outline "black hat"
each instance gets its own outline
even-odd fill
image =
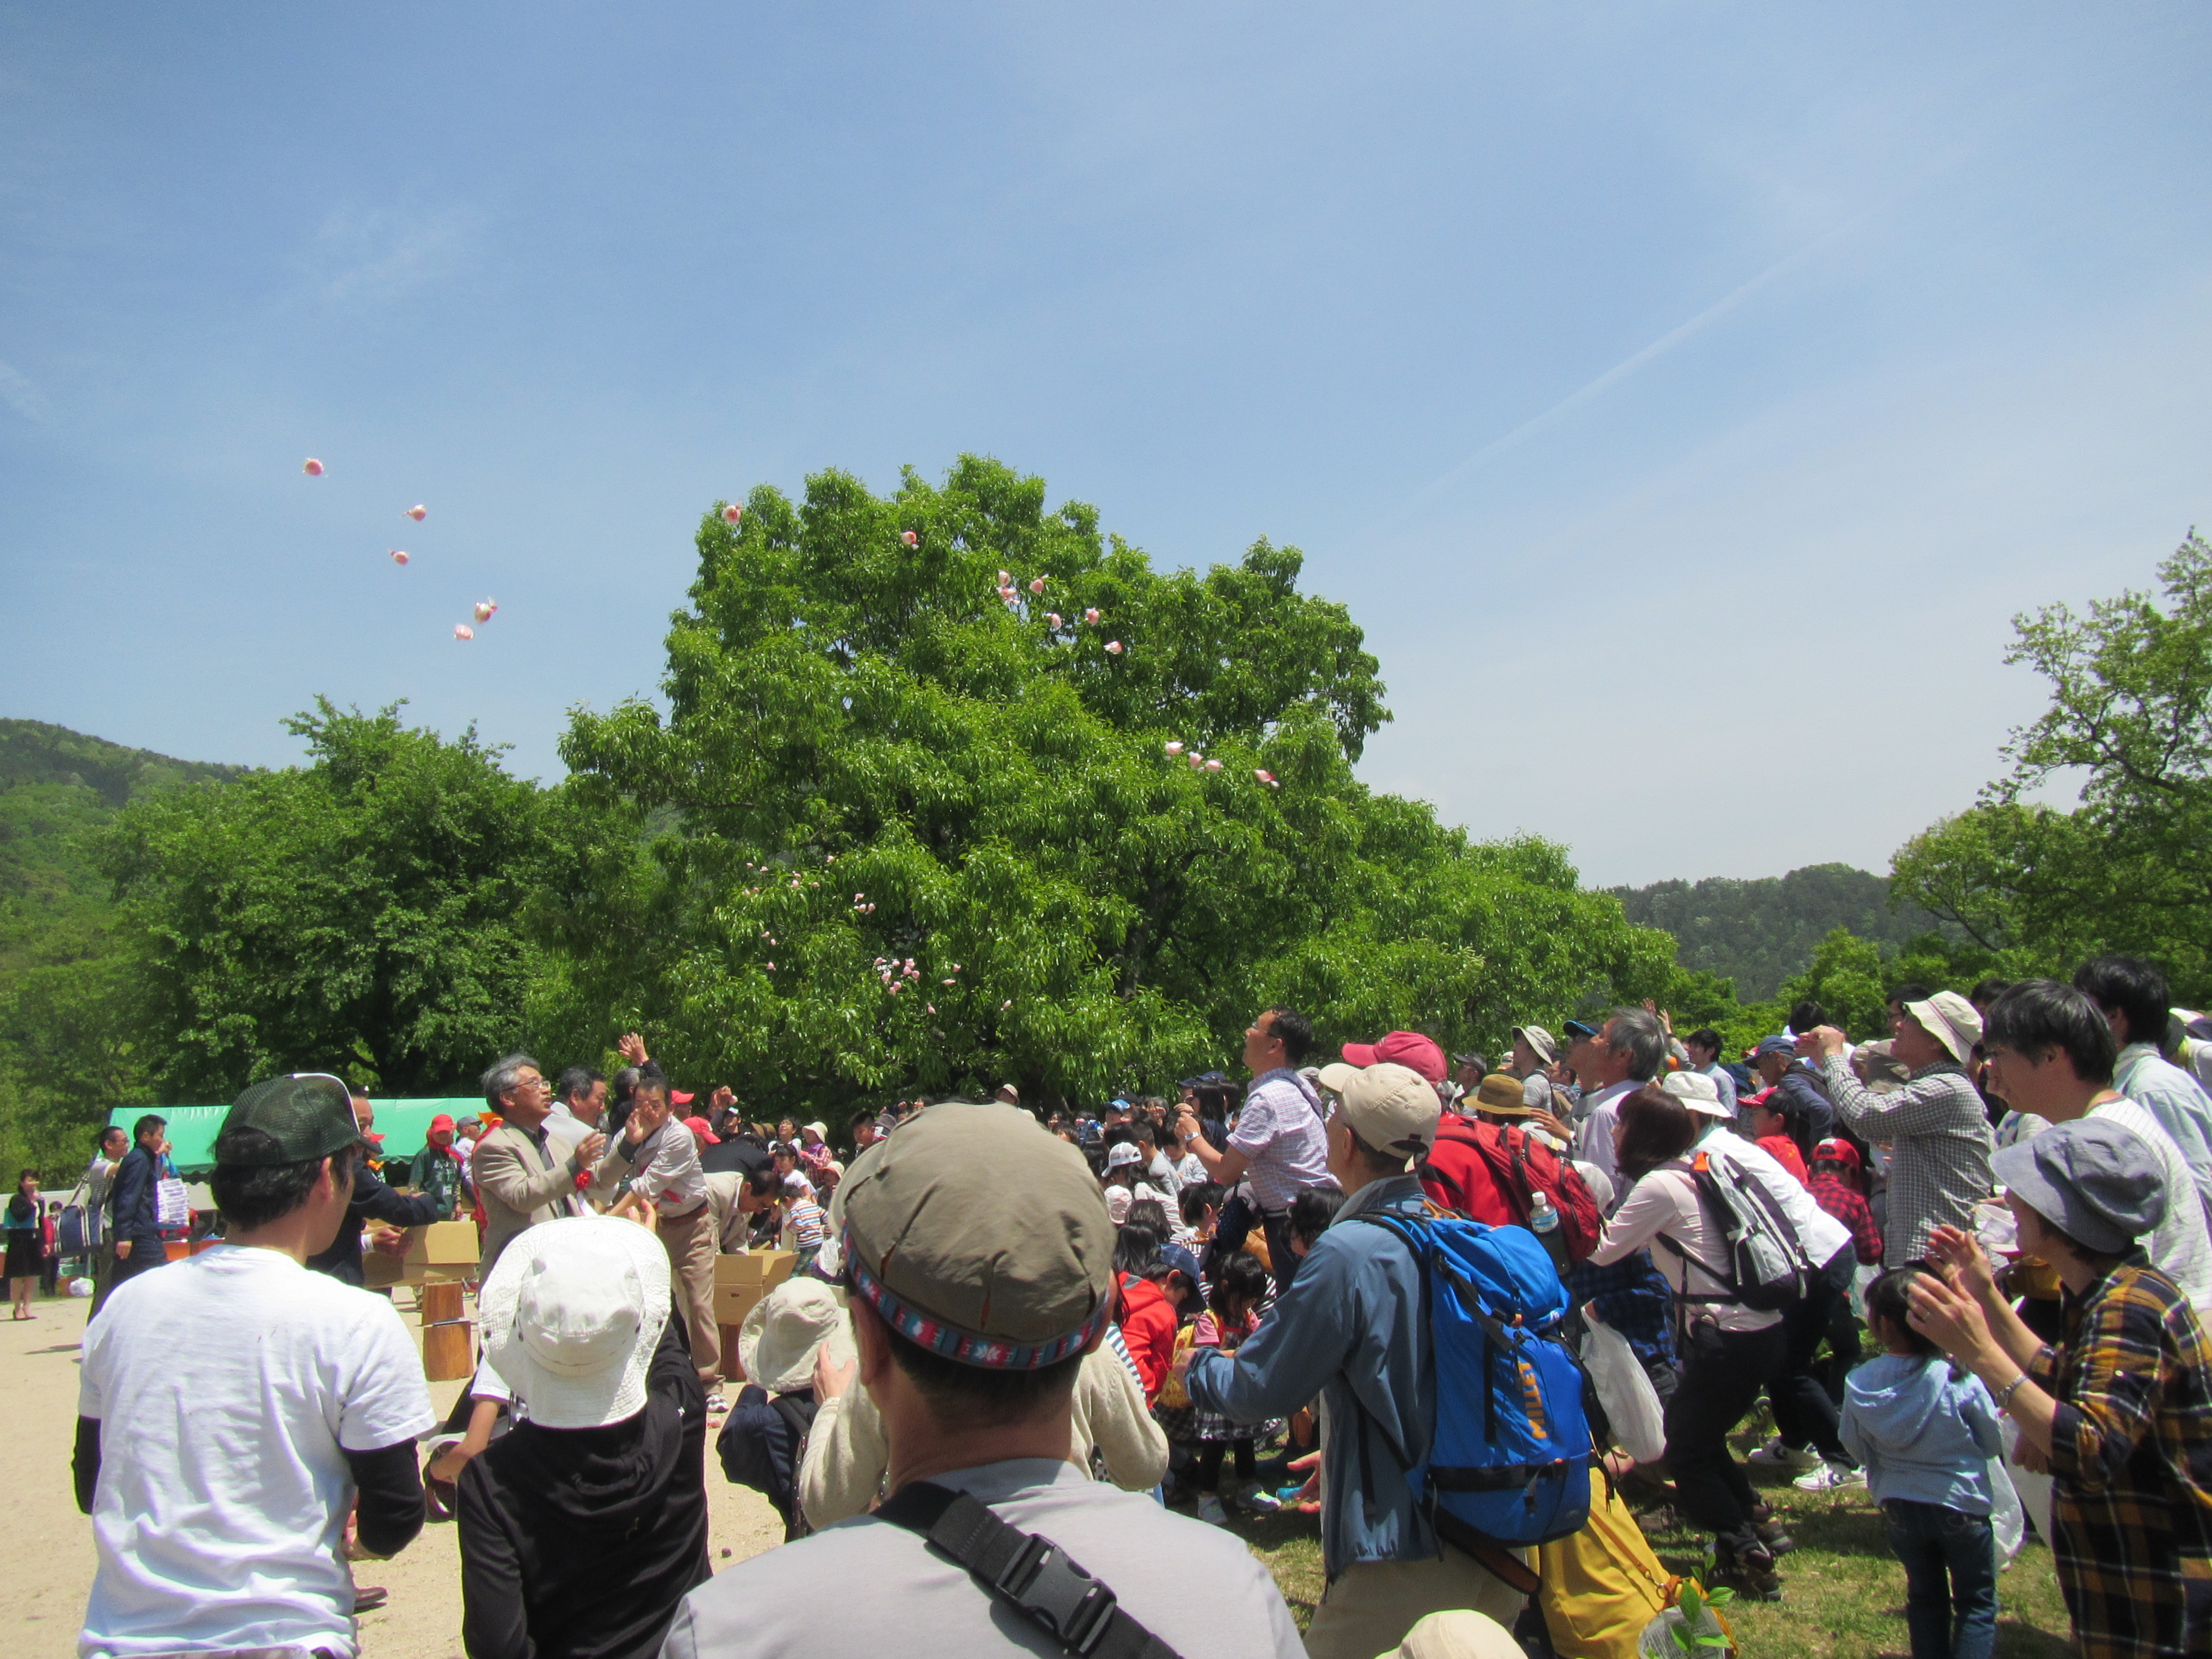
[[[291,1074],[251,1085],[228,1112],[215,1142],[215,1158],[219,1166],[256,1167],[301,1163],[336,1154],[360,1141],[361,1134],[346,1085],[328,1074]]]

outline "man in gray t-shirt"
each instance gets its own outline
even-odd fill
[[[863,1387],[882,1418],[889,1449],[886,1504],[726,1569],[685,1597],[665,1639],[662,1659],[925,1659],[1066,1650],[960,1560],[896,1517],[948,1502],[962,1528],[997,1521],[1048,1541],[1114,1594],[1121,1613],[1189,1659],[1304,1659],[1297,1628],[1267,1571],[1234,1534],[1169,1512],[1149,1496],[1094,1483],[1068,1459],[1073,1389],[1083,1355],[1100,1344],[1116,1308],[1115,1233],[1099,1186],[1081,1154],[1013,1106],[945,1101],[855,1158],[841,1188],[845,1269],[857,1364],[842,1365],[826,1346],[814,1372],[819,1395]],[[1074,1583],[1039,1570],[1030,1593],[1040,1601]]]

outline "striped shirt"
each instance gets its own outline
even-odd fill
[[[1934,1231],[1943,1224],[1973,1231],[1973,1206],[1993,1190],[1990,1163],[1994,1142],[1979,1094],[1960,1066],[1947,1060],[1916,1071],[1906,1086],[1885,1095],[1871,1091],[1854,1075],[1845,1054],[1827,1055],[1823,1072],[1835,1109],[1842,1121],[1866,1140],[1890,1145],[1884,1260],[1892,1269],[1924,1260]]]

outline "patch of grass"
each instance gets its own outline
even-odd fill
[[[1784,1599],[1778,1603],[1731,1605],[1725,1613],[1747,1659],[1865,1659],[1909,1655],[1904,1571],[1890,1551],[1884,1523],[1863,1488],[1823,1495],[1799,1492],[1781,1475],[1753,1468],[1752,1475],[1798,1543],[1780,1563]],[[1999,1579],[1998,1659],[2069,1659],[2069,1626],[2048,1548],[2032,1541]],[[1317,1517],[1283,1515],[1233,1520],[1232,1528],[1273,1574],[1301,1630],[1304,1630],[1324,1588]],[[1703,1571],[1705,1537],[1685,1528],[1656,1534],[1653,1547],[1670,1571],[1689,1577]]]

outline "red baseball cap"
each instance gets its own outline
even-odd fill
[[[698,1116],[692,1116],[683,1120],[686,1127],[701,1140],[708,1145],[720,1145],[720,1138],[712,1133],[705,1119]]]
[[[683,1106],[690,1105],[695,1098],[695,1094],[672,1091],[669,1097],[672,1105]]]
[[[1444,1054],[1437,1042],[1423,1034],[1401,1030],[1391,1032],[1374,1044],[1351,1043],[1344,1045],[1341,1053],[1346,1063],[1363,1068],[1379,1063],[1395,1063],[1408,1067],[1432,1084],[1441,1084],[1448,1074]]]
[[[440,1114],[434,1116],[428,1126],[429,1132],[435,1133],[441,1130],[450,1132],[454,1131],[457,1126],[453,1118],[447,1114]]]

